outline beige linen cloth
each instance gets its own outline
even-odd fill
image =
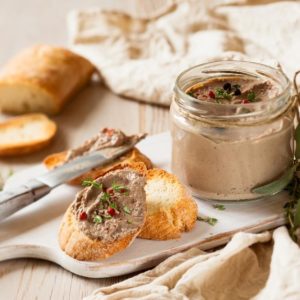
[[[176,76],[182,71],[190,66],[209,61],[224,59],[252,60],[272,65],[279,63],[291,79],[300,65],[300,3],[296,1],[220,0],[191,0],[187,1],[163,0],[123,0],[123,10],[126,14],[106,10],[94,9],[72,12],[68,19],[71,48],[87,57],[97,65],[104,80],[109,88],[115,93],[134,99],[165,105],[169,105]],[[130,9],[132,3],[136,3],[136,9]]]
[[[123,300],[127,299],[156,300],[164,299],[185,300],[240,300],[244,299],[263,300],[282,300],[287,299],[300,300],[300,248],[291,240],[285,227],[280,227],[273,232],[273,240],[270,232],[258,234],[244,233],[237,233],[223,249],[210,253],[206,253],[196,248],[172,256],[153,269],[117,284],[97,290],[84,300]]]

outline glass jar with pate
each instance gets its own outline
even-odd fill
[[[290,95],[290,82],[282,71],[265,65],[250,62],[230,61],[220,61],[196,66],[181,73],[177,78],[171,107],[172,139],[172,170],[184,184],[189,187],[193,194],[203,199],[234,201],[256,199],[262,196],[251,192],[254,187],[263,185],[273,181],[282,175],[292,165],[294,153],[294,145],[293,140],[295,111],[292,97]]]

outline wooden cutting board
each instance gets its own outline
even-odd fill
[[[86,277],[101,278],[122,275],[152,267],[171,255],[198,245],[203,251],[226,243],[234,233],[239,231],[258,232],[276,227],[285,223],[282,206],[289,196],[284,193],[262,200],[246,202],[224,204],[225,210],[221,211],[214,208],[213,202],[197,200],[200,215],[217,218],[218,222],[213,226],[199,221],[191,232],[183,234],[180,239],[167,241],[155,241],[136,239],[129,248],[108,259],[101,261],[82,262],[73,259],[60,250],[57,240],[57,232],[63,215],[69,204],[73,201],[75,194],[80,188],[63,185],[53,191],[47,196],[9,218],[0,224],[0,261],[23,257],[30,257],[48,260],[56,263],[73,273]],[[156,166],[169,170],[170,166],[171,142],[169,132],[152,136],[141,142],[138,148],[144,153],[149,156]],[[11,187],[44,172],[45,168],[41,164],[37,166],[15,174],[8,181],[5,187]]]

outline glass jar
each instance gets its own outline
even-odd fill
[[[230,61],[221,61],[195,66],[181,73],[176,81],[171,108],[172,156],[172,169],[177,176],[192,192],[196,196],[202,199],[239,201],[259,198],[262,196],[252,192],[253,188],[274,181],[292,164],[294,152],[294,145],[293,140],[295,111],[292,97],[290,95],[290,82],[282,71],[265,65],[250,62]],[[257,102],[234,104],[229,102],[219,103],[205,99],[197,99],[187,94],[187,90],[196,85],[202,85],[213,80],[227,80],[229,77],[231,81],[248,80],[259,80],[268,82],[279,92],[274,96],[270,96],[262,101]]]

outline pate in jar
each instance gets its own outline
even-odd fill
[[[294,112],[292,100],[290,96],[290,82],[281,70],[264,65],[250,62],[230,61],[220,61],[196,66],[185,71],[177,77],[171,109],[172,137],[172,169],[177,176],[192,192],[196,196],[203,199],[218,200],[248,200],[262,197],[252,192],[253,188],[273,181],[279,177],[292,165],[293,159]]]

